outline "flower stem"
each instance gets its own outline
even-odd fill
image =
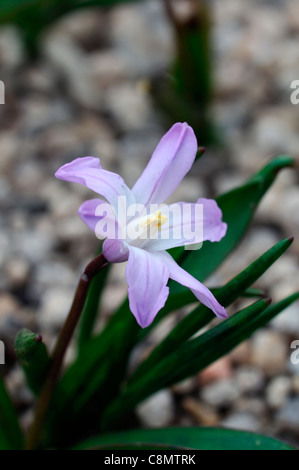
[[[103,254],[100,254],[88,264],[80,278],[75,294],[71,308],[67,318],[58,338],[51,360],[49,370],[43,388],[37,401],[33,423],[29,431],[26,447],[27,451],[34,449],[38,446],[44,421],[51,399],[53,391],[61,370],[65,353],[81,315],[85,302],[90,284],[93,278],[101,269],[105,267],[108,263]]]

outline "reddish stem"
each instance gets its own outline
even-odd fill
[[[75,294],[71,308],[67,318],[58,338],[52,357],[48,373],[43,388],[37,401],[34,418],[32,425],[30,429],[25,449],[30,450],[34,449],[38,446],[45,417],[50,403],[54,388],[61,370],[65,353],[81,315],[86,299],[91,282],[94,277],[101,269],[105,267],[108,263],[103,254],[100,254],[88,264],[80,278]]]

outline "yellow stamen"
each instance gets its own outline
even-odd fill
[[[155,213],[148,217],[146,221],[145,221],[140,224],[141,228],[145,229],[149,227],[154,228],[159,231],[161,231],[161,229],[162,225],[168,221],[168,218],[164,215],[162,215],[161,210],[159,210],[155,212]]]

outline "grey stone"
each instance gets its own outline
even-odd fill
[[[222,426],[232,429],[256,432],[260,431],[262,424],[260,420],[255,416],[250,413],[246,412],[235,412],[230,415],[225,419],[221,423]]]
[[[153,395],[143,402],[137,407],[137,414],[142,424],[147,427],[157,428],[170,425],[174,417],[174,413],[175,411],[173,398],[171,393],[167,390],[161,390]]]
[[[255,365],[262,368],[267,375],[274,375],[284,370],[287,364],[289,350],[288,345],[282,335],[277,332],[270,330],[260,330],[253,337],[251,345],[251,362]]]
[[[236,380],[241,393],[248,393],[259,392],[263,387],[265,382],[263,372],[257,367],[247,366],[243,366],[238,369],[236,373]]]
[[[281,410],[277,413],[276,420],[277,425],[279,429],[283,430],[292,431],[298,433],[299,429],[299,422],[298,418],[299,414],[299,398],[292,398],[287,402]]]
[[[286,401],[292,389],[292,382],[290,378],[285,376],[279,376],[272,379],[269,384],[266,390],[266,399],[268,404],[273,408],[278,409],[282,408]]]
[[[210,405],[215,407],[230,406],[240,397],[240,392],[239,388],[235,379],[226,379],[222,380],[216,381],[202,388],[200,395],[203,400]]]

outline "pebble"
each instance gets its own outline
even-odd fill
[[[12,134],[8,132],[0,133],[0,153],[1,157],[0,162],[0,171],[4,173],[7,172],[12,165],[17,153],[18,149],[18,139]]]
[[[273,327],[281,332],[294,336],[298,335],[299,329],[299,302],[296,302],[290,306],[281,313],[273,320],[272,325]],[[279,298],[286,297],[283,296]]]
[[[272,379],[269,384],[266,390],[266,398],[267,402],[271,408],[278,409],[282,407],[285,403],[292,389],[292,381],[289,377],[283,376],[279,376]]]
[[[53,246],[53,240],[50,234],[41,232],[34,230],[34,227],[31,227],[31,230],[26,230],[19,232],[14,232],[12,236],[12,241],[13,251],[14,255],[18,256],[23,257],[33,264],[39,263],[43,260],[46,259],[50,251]]]
[[[33,400],[33,396],[31,392],[25,384],[24,380],[24,376],[23,372],[20,367],[17,367],[11,371],[8,375],[5,380],[6,387],[8,392],[15,402],[20,403],[24,406],[32,405]]]
[[[76,102],[85,107],[97,110],[100,106],[102,96],[93,84],[90,78],[85,55],[78,45],[69,37],[63,33],[54,30],[49,32],[45,37],[41,47],[43,53],[47,59],[54,67],[58,69],[60,73],[67,81],[69,85],[69,91]]]
[[[235,411],[244,412],[249,413],[257,417],[262,418],[260,417],[265,417],[267,413],[267,405],[262,397],[258,396],[260,397],[242,397],[235,403],[234,407]]]
[[[55,287],[51,288],[48,288],[46,292],[42,296],[40,311],[39,316],[39,321],[40,325],[47,325],[51,328],[55,329],[61,327],[68,314],[74,294],[74,291],[65,287]]]
[[[299,395],[299,372],[298,370],[298,374],[295,374],[292,379],[292,384],[294,392]]]
[[[198,376],[199,383],[202,385],[206,385],[220,379],[226,379],[231,377],[233,372],[232,369],[230,360],[226,357],[224,357],[212,364],[201,372]]]
[[[273,376],[282,371],[283,371],[287,364],[289,351],[289,347],[282,334],[275,331],[265,329],[259,331],[253,336],[251,344],[251,360],[252,364],[261,368],[268,376]]]
[[[6,292],[2,292],[1,294],[0,292],[0,320],[1,320],[8,316],[12,315],[18,310],[19,306],[19,305],[16,299],[10,294]]]
[[[108,88],[103,99],[105,100],[103,105],[107,112],[111,114],[116,121],[119,128],[123,131],[136,131],[144,128],[144,122],[148,122],[150,120],[154,120],[154,118],[151,119],[151,104],[150,99],[146,92],[137,83],[123,82]]]
[[[277,414],[276,419],[276,423],[279,429],[282,430],[292,431],[298,434],[299,430],[299,422],[298,418],[299,414],[299,398],[290,398],[287,402],[283,407]]]
[[[216,426],[219,422],[219,417],[216,411],[211,407],[206,405],[191,397],[186,397],[182,403],[182,408],[193,417],[197,424],[204,426]]]
[[[25,284],[28,280],[29,275],[30,271],[30,265],[26,259],[21,257],[17,257],[15,258],[9,258],[6,263],[4,269],[6,278],[9,284],[13,287],[19,287]]]
[[[107,23],[106,15],[104,15],[103,11],[98,8],[85,8],[87,9],[71,12],[61,18],[54,26],[54,29],[66,35],[76,42],[81,46],[87,42],[96,42],[102,34],[103,29]]]
[[[221,422],[221,426],[231,429],[241,430],[255,432],[259,432],[262,426],[261,420],[250,413],[246,412],[234,412]]]
[[[97,52],[89,55],[88,59],[88,65],[90,68],[90,76],[94,86],[102,90],[109,88],[110,86],[123,80],[126,80],[129,74],[130,69],[123,56],[117,51],[104,50],[104,51]]]
[[[229,358],[231,359],[232,363],[237,365],[241,364],[248,363],[250,359],[250,344],[248,340],[242,343],[238,346],[229,354]]]
[[[174,405],[174,401],[171,393],[167,390],[161,390],[153,395],[142,403],[137,406],[137,415],[140,420],[141,424],[146,427],[154,428],[158,428],[168,426],[172,423],[174,416],[175,409]]]
[[[251,393],[255,393],[259,392],[263,389],[265,380],[263,373],[261,369],[257,367],[248,366],[244,366],[237,369],[235,376],[238,386],[242,394]]]
[[[49,260],[35,267],[34,276],[34,280],[43,288],[49,287],[49,286],[53,287],[61,285],[72,287],[75,289],[75,285],[77,278],[79,275],[79,269],[77,274],[71,267],[64,262],[57,261],[53,261]]]
[[[235,401],[240,397],[240,391],[237,384],[235,379],[231,378],[231,379],[218,380],[210,384],[205,386],[201,389],[200,396],[204,402],[211,406],[218,407],[227,407],[232,406]]]
[[[5,71],[9,72],[13,72],[17,67],[21,66],[25,59],[25,54],[24,45],[19,32],[17,28],[13,26],[9,25],[10,26],[2,26],[0,32],[0,55],[1,65]]]
[[[172,386],[172,391],[177,394],[182,395],[184,395],[190,393],[197,388],[197,383],[196,378],[192,377],[190,377]]]
[[[110,19],[111,21],[111,40],[115,49],[120,52],[128,63],[131,71],[130,74],[132,78],[148,75],[152,75],[165,69],[172,61],[174,57],[173,34],[170,24],[166,17],[164,6],[159,0],[148,0],[138,4],[123,5],[112,10]]]

